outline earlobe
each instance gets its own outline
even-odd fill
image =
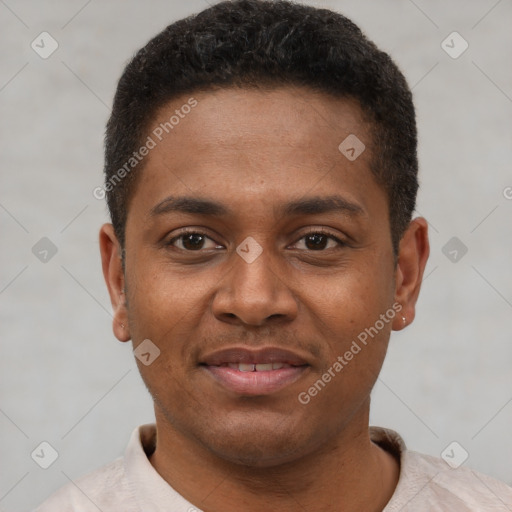
[[[395,301],[401,305],[401,310],[394,320],[393,325],[393,330],[401,330],[414,321],[415,313],[415,305],[419,295],[425,268],[429,254],[428,225],[424,218],[419,217],[413,220],[404,234],[400,243],[395,280]]]
[[[114,231],[112,224],[105,224],[100,228],[99,239],[103,274],[109,293],[113,310],[113,332],[117,339],[124,342],[131,340],[128,324],[127,306],[125,292],[125,280],[121,254],[121,248]]]

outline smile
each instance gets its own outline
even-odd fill
[[[200,366],[207,374],[211,378],[224,389],[238,395],[253,396],[268,395],[279,391],[293,384],[303,376],[310,366],[306,358],[293,351],[276,347],[269,347],[257,349],[250,349],[244,346],[224,348],[203,357]]]
[[[286,363],[276,362],[270,362],[268,363],[249,364],[245,363],[225,363],[219,366],[222,367],[227,367],[243,372],[255,372],[253,371],[261,372],[266,371],[279,370],[283,368],[290,368],[293,366]]]

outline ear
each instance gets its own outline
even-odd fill
[[[415,307],[419,294],[425,268],[428,258],[430,250],[428,236],[428,224],[424,218],[419,217],[411,221],[400,242],[396,273],[395,292],[395,301],[401,304],[402,308],[394,320],[393,325],[393,330],[401,330],[407,325],[413,322],[415,315]]]
[[[100,228],[99,239],[103,273],[104,277],[109,293],[113,310],[113,332],[117,339],[123,342],[131,340],[129,329],[125,292],[125,283],[122,259],[121,248],[114,231],[112,224],[105,224]]]

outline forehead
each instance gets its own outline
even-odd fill
[[[241,205],[247,201],[281,202],[311,194],[317,196],[338,191],[349,201],[365,205],[373,201],[371,192],[385,194],[376,184],[370,171],[372,144],[369,127],[356,101],[348,99],[338,99],[303,88],[284,87],[270,90],[232,88],[201,92],[176,98],[159,110],[147,134],[155,143],[145,160],[134,196],[142,200],[147,211],[170,195],[196,195],[213,197]]]

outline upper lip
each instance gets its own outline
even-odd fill
[[[259,364],[263,364],[273,362],[284,363],[293,366],[302,366],[308,364],[306,360],[295,353],[289,350],[276,347],[268,347],[257,349],[249,349],[245,347],[230,347],[224,349],[218,350],[207,355],[202,359],[201,364],[212,366],[219,366],[226,363]]]

